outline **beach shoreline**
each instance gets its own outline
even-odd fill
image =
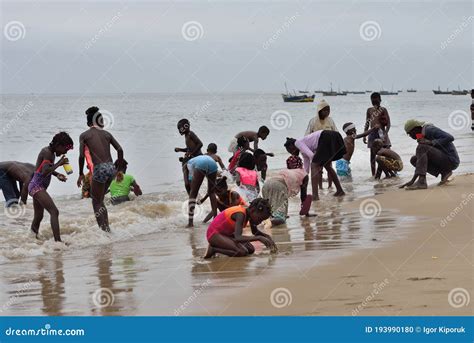
[[[441,187],[431,184],[428,190],[421,191],[391,190],[371,198],[360,199],[345,205],[345,210],[353,210],[361,207],[366,199],[374,199],[381,206],[381,210],[397,210],[400,216],[415,216],[420,219],[410,225],[409,234],[402,238],[381,246],[355,250],[350,255],[330,260],[325,264],[314,266],[310,263],[293,270],[287,270],[287,275],[282,277],[281,270],[277,278],[266,272],[257,283],[238,292],[228,292],[223,297],[205,294],[199,298],[200,308],[205,310],[192,313],[198,315],[340,315],[345,316],[366,315],[398,316],[435,315],[454,316],[474,314],[470,298],[473,293],[473,254],[474,174],[457,176],[449,185]]]

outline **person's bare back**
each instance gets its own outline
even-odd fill
[[[93,163],[96,165],[107,162],[113,162],[110,150],[110,146],[119,147],[118,143],[112,135],[112,134],[105,130],[94,127],[91,127],[80,135],[80,140],[81,146],[86,145],[89,149]]]
[[[344,139],[344,140],[346,151],[342,158],[347,161],[349,162],[351,159],[354,151],[355,143],[355,138],[352,136],[346,136]]]

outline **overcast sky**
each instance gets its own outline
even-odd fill
[[[357,90],[384,88],[389,90],[410,88],[430,89],[434,87],[471,88],[473,72],[473,20],[472,1],[359,1],[225,2],[221,1],[181,2],[101,2],[2,1],[1,16],[2,31],[1,44],[1,93],[82,93],[161,92],[281,92],[285,81],[290,88],[315,90],[328,87],[332,81],[334,88]]]

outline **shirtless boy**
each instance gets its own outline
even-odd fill
[[[378,126],[364,132],[364,133],[357,135],[356,128],[353,123],[350,122],[343,125],[343,130],[346,134],[346,137],[344,139],[344,143],[346,148],[346,152],[341,159],[336,161],[336,167],[337,175],[342,177],[346,177],[350,178],[352,176],[351,174],[350,161],[354,152],[355,144],[355,139],[363,138],[367,136],[375,130],[378,130]]]
[[[112,135],[111,133],[103,129],[103,119],[98,107],[93,106],[86,110],[88,130],[80,134],[79,177],[76,186],[81,187],[84,177],[85,146],[87,145],[93,162],[94,167],[90,193],[93,207],[98,224],[101,229],[106,232],[110,232],[107,210],[104,203],[104,197],[116,173],[116,171],[111,154],[110,145],[117,151],[118,166],[124,166],[123,151],[120,145]]]
[[[389,148],[384,148],[382,139],[377,139],[372,143],[372,148],[377,164],[377,170],[375,175],[375,179],[380,179],[382,171],[385,172],[386,178],[397,177],[396,172],[403,170],[403,163],[401,157],[394,151]]]
[[[253,142],[253,149],[251,148],[248,149],[253,152],[259,148],[258,145],[259,139],[265,140],[269,134],[271,132],[270,131],[267,126],[261,126],[258,130],[257,132],[253,131],[245,131],[237,133],[231,142],[228,151],[234,153],[237,149],[237,139],[241,137],[246,137],[249,142]]]
[[[379,129],[371,132],[369,136],[363,140],[367,145],[370,150],[372,146],[372,142],[376,139],[382,139],[385,147],[390,147],[391,143],[388,134],[391,125],[390,121],[390,117],[386,108],[381,106],[381,96],[378,92],[371,93],[371,102],[373,106],[367,109],[366,115],[366,119],[364,131],[366,131],[370,128],[373,128],[379,125]],[[371,151],[370,159],[372,176],[374,176],[376,171],[376,166],[375,157]]]

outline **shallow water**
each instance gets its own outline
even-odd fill
[[[449,114],[456,110],[468,111],[470,97],[436,96],[426,92],[382,98],[392,117],[391,140],[394,148],[402,157],[406,165],[399,178],[377,182],[369,178],[368,151],[359,140],[352,162],[353,182],[342,184],[347,194],[343,199],[334,198],[326,189],[322,191],[321,201],[312,206],[317,218],[299,218],[297,199],[291,199],[289,224],[271,231],[281,251],[273,256],[258,246],[256,256],[236,259],[218,258],[207,261],[201,259],[206,247],[205,235],[206,225],[200,223],[194,230],[186,229],[186,195],[183,189],[179,165],[174,147],[183,145],[183,138],[176,133],[175,124],[182,117],[190,117],[193,130],[200,136],[205,145],[215,141],[224,160],[228,159],[227,146],[231,136],[240,130],[255,129],[260,125],[268,125],[273,131],[261,147],[277,155],[269,160],[270,169],[284,168],[287,155],[282,145],[286,136],[301,137],[315,110],[315,104],[283,104],[278,94],[231,94],[214,97],[196,94],[170,95],[30,96],[1,96],[2,122],[0,160],[34,161],[39,149],[48,143],[57,129],[67,129],[76,141],[79,133],[85,129],[84,109],[95,104],[113,113],[112,132],[123,145],[130,172],[138,181],[146,194],[134,201],[108,208],[112,233],[106,234],[98,230],[89,200],[81,200],[74,184],[76,173],[64,184],[53,181],[49,190],[54,196],[59,209],[62,238],[69,246],[53,243],[47,214],[40,229],[40,240],[36,241],[29,232],[33,212],[31,202],[19,212],[0,212],[0,289],[0,309],[3,314],[22,315],[178,314],[205,311],[196,297],[200,293],[221,290],[232,291],[261,280],[269,273],[273,276],[319,264],[356,249],[383,244],[406,234],[412,219],[384,209],[374,218],[362,218],[359,211],[348,212],[341,209],[343,204],[392,189],[413,173],[408,159],[415,149],[414,142],[401,132],[404,121],[413,116],[429,121],[454,134],[462,163],[457,172],[461,173],[474,171],[473,135],[467,125],[459,130],[454,130],[448,121]],[[361,132],[369,95],[354,95],[345,97],[329,98],[333,117],[339,129],[347,121],[354,121]],[[283,129],[269,119],[276,110],[288,111],[291,123]],[[75,169],[77,156],[77,147],[70,155]],[[207,204],[198,210],[201,216],[208,210]],[[110,306],[102,307],[101,303],[113,299]]]
[[[209,260],[202,260],[207,244],[205,237],[206,225],[202,224],[193,229],[184,228],[186,217],[170,215],[177,205],[160,203],[153,207],[149,205],[145,211],[150,221],[147,225],[152,233],[144,234],[135,228],[145,223],[131,225],[115,219],[122,213],[134,213],[140,200],[146,203],[152,199],[143,199],[109,209],[113,227],[112,234],[101,233],[95,226],[78,228],[79,223],[62,220],[63,239],[72,245],[59,251],[53,251],[56,244],[51,242],[51,233],[43,229],[42,237],[49,240],[35,243],[36,247],[19,248],[28,240],[27,230],[18,223],[10,237],[18,242],[19,247],[14,256],[4,257],[1,266],[1,282],[0,309],[4,315],[100,315],[105,314],[178,315],[206,311],[199,302],[194,300],[199,294],[221,290],[234,290],[260,280],[267,274],[282,275],[295,270],[302,271],[312,265],[320,264],[356,249],[379,245],[405,234],[413,218],[399,217],[396,213],[384,210],[374,219],[363,219],[358,211],[340,212],[341,200],[325,194],[321,197],[325,202],[317,205],[318,218],[300,218],[297,214],[297,202],[291,202],[290,213],[291,218],[286,226],[269,229],[279,247],[278,254],[269,254],[260,244],[256,244],[256,256],[241,258],[220,257]],[[76,200],[64,200],[71,202],[87,202]]]

